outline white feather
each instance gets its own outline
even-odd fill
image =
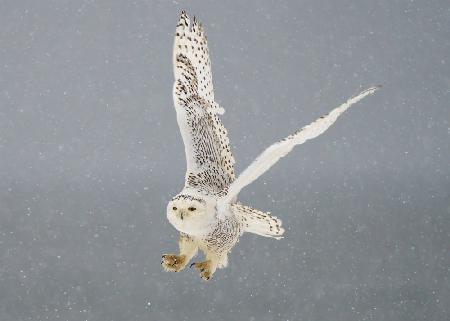
[[[173,88],[173,97],[175,109],[177,113],[177,120],[184,143],[187,166],[185,178],[185,186],[198,188],[211,193],[220,193],[227,188],[234,179],[234,165],[235,161],[230,148],[226,129],[221,122],[218,116],[224,113],[224,108],[214,101],[214,95],[211,70],[211,64],[206,36],[201,25],[195,18],[191,21],[185,11],[182,11],[176,30],[173,51],[173,62],[175,82]]]
[[[229,205],[242,189],[255,180],[265,172],[281,158],[286,155],[292,150],[294,146],[299,145],[310,139],[317,137],[328,129],[336,120],[344,112],[352,105],[367,96],[373,93],[381,87],[377,86],[370,88],[351,98],[341,105],[333,110],[328,114],[320,118],[280,141],[270,146],[257,157],[239,176],[229,187],[227,195],[218,200],[218,204],[219,216],[226,216],[229,212],[227,209]]]
[[[282,226],[282,220],[274,216],[267,212],[263,212],[248,206],[238,203],[233,203],[230,207],[235,216],[240,220],[243,227],[244,232],[248,232],[262,236],[269,237],[277,239],[281,239],[283,234],[285,230]]]

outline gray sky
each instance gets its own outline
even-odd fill
[[[0,320],[344,320],[442,320],[450,318],[449,250],[450,238],[450,7],[447,1],[191,1],[0,1]],[[295,150],[239,195],[241,201],[281,217],[287,230],[283,240],[278,241],[246,234],[231,254],[229,268],[217,272],[213,281],[204,284],[194,270],[173,274],[164,273],[160,266],[160,254],[177,250],[177,232],[165,218],[166,202],[183,187],[185,166],[184,151],[172,104],[172,50],[173,34],[181,8],[202,20],[209,39],[216,99],[227,109],[222,118],[228,130],[239,173],[268,145],[319,117],[369,85],[384,84],[380,91],[351,108],[327,133]]]

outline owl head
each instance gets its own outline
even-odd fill
[[[206,230],[208,225],[210,224],[214,217],[214,211],[208,205],[206,200],[186,194],[178,194],[167,204],[167,217],[169,221],[175,228],[181,232],[193,235],[201,235]]]

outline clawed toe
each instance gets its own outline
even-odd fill
[[[173,272],[177,272],[183,269],[185,265],[185,256],[183,255],[168,254],[164,254],[163,256],[162,254],[162,259],[161,264],[166,271]]]
[[[177,272],[182,270],[186,266],[188,262],[185,255],[165,254],[162,257],[161,264],[165,271],[172,272]],[[193,267],[200,272],[200,276],[204,281],[210,280],[215,270],[215,267],[209,259],[207,261],[189,264],[191,269]]]
[[[193,267],[199,271],[200,273],[201,278],[206,281],[210,279],[212,275],[211,266],[211,262],[209,261],[203,261],[205,262],[193,263],[189,266],[192,267]]]

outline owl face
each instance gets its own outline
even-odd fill
[[[183,197],[177,196],[168,203],[167,210],[167,217],[170,223],[179,231],[192,235],[198,235],[205,231],[205,227],[209,224],[214,217],[214,211],[210,211],[205,201],[195,199],[188,197]]]

